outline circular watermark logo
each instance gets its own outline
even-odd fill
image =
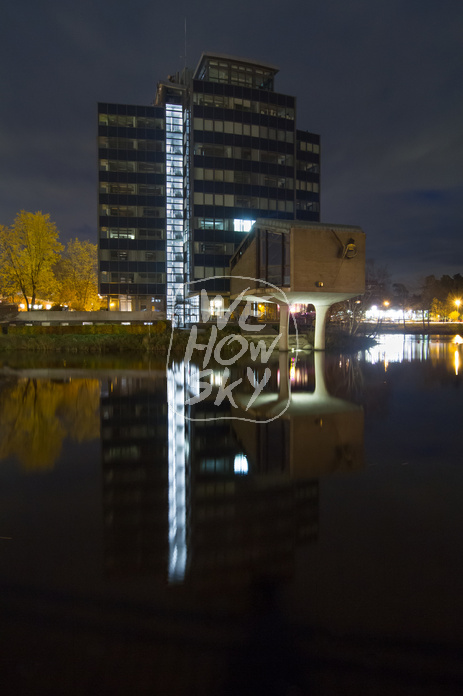
[[[295,348],[297,361],[298,337],[296,321],[290,310],[289,300],[283,290],[267,281],[241,276],[228,276],[240,281],[240,287],[246,286],[227,308],[223,308],[223,298],[218,294],[213,300],[204,289],[194,294],[194,285],[218,278],[223,279],[221,275],[185,283],[183,297],[196,298],[197,316],[201,324],[210,323],[210,332],[200,331],[197,323],[192,323],[188,330],[188,339],[183,356],[175,354],[175,363],[170,364],[174,333],[173,321],[167,360],[167,380],[174,385],[168,394],[168,408],[186,420],[197,421],[229,420],[233,419],[259,423],[270,422],[283,415],[289,406],[291,395],[287,349],[289,337],[281,332],[274,336],[265,336],[266,323],[249,324],[247,320],[252,314],[251,304],[252,290],[266,288],[262,300],[280,305],[280,311],[288,311],[288,319],[292,318],[295,329]],[[281,346],[282,339],[285,344],[278,363],[269,363],[272,353]],[[216,415],[210,416],[211,408],[207,410],[208,415],[203,415],[204,411],[196,407],[203,402],[217,407]],[[238,361],[246,359],[246,363],[237,370]],[[232,330],[224,335],[220,333],[227,327]],[[241,374],[232,376],[232,370]],[[233,354],[230,358],[231,347]]]

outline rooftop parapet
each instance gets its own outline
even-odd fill
[[[250,60],[240,57],[208,52],[204,52],[202,55],[194,74],[194,79],[206,81],[272,91],[274,90],[274,77],[280,69],[276,66],[260,61]]]

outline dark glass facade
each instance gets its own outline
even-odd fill
[[[100,292],[123,300],[124,295],[133,297],[132,308],[142,308],[142,297],[148,309],[152,298],[167,296],[167,312],[172,315],[175,300],[182,301],[181,281],[195,280],[195,290],[205,287],[211,293],[228,293],[229,260],[257,218],[320,221],[320,140],[318,135],[296,129],[296,98],[274,92],[274,79],[278,69],[270,65],[217,54],[203,54],[195,73],[186,70],[159,84],[154,108],[99,104],[100,134]],[[166,119],[171,122],[173,103],[181,105],[183,112],[183,133],[178,133],[181,167],[171,152],[172,128],[165,129]],[[183,176],[182,206],[178,198],[181,184],[169,175]],[[175,236],[183,235],[183,259],[176,243]],[[142,256],[147,252],[155,254],[148,258]]]
[[[228,288],[227,274],[231,256],[249,230],[253,220],[264,217],[293,220],[295,211],[295,156],[294,98],[267,91],[238,86],[194,80],[193,85],[193,231],[193,272],[195,280],[212,276],[220,276],[214,281],[204,284],[208,290],[227,292]]]
[[[113,308],[130,309],[164,309],[166,292],[166,235],[165,114],[163,108],[110,104],[98,104],[99,211],[99,269],[100,293],[113,299]]]
[[[312,133],[296,130],[296,163],[295,219],[300,220],[319,221],[320,215],[320,137]]]

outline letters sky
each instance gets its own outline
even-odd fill
[[[96,102],[151,104],[158,81],[183,67],[185,51],[184,17],[187,21],[186,52],[188,66],[195,67],[203,50],[213,51],[267,61],[280,67],[276,82],[277,91],[297,96],[298,127],[322,134],[321,221],[362,226],[367,235],[367,257],[388,268],[395,282],[405,282],[418,289],[421,276],[463,272],[463,40],[463,3],[459,0],[337,0],[237,1],[230,3],[202,0],[171,3],[82,0],[25,0],[4,5],[0,29],[1,77],[0,128],[0,223],[10,224],[20,209],[48,212],[60,230],[63,241],[76,236],[96,242]]]

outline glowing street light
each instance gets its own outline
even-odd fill
[[[460,320],[459,318],[459,314],[460,310],[461,300],[460,298],[456,298],[454,301],[454,303],[456,307],[458,314],[458,320]]]

